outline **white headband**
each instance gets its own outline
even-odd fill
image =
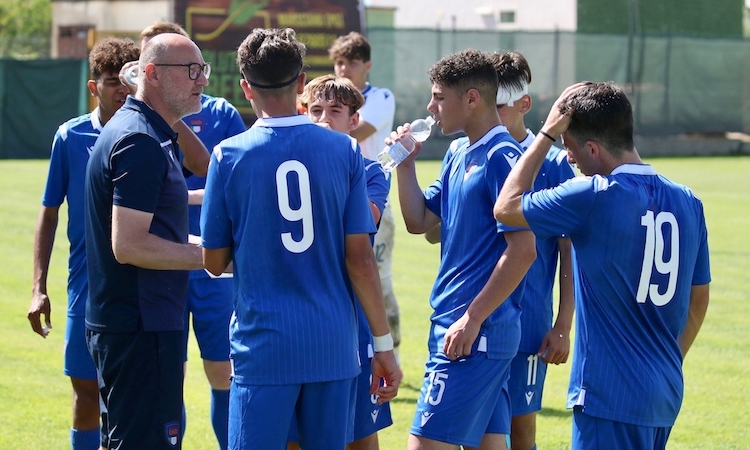
[[[522,82],[522,88],[519,90],[512,86],[509,90],[499,85],[496,100],[496,105],[504,105],[513,106],[515,101],[520,100],[523,96],[528,94],[528,85],[526,82]]]

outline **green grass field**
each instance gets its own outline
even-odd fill
[[[657,171],[692,188],[704,202],[709,230],[712,264],[711,304],[702,330],[685,363],[686,392],[681,414],[672,432],[669,449],[750,449],[750,415],[747,410],[750,399],[750,212],[750,156],[735,157],[649,159]],[[69,448],[70,404],[71,391],[68,380],[62,373],[62,350],[65,321],[67,262],[67,241],[65,235],[65,211],[61,216],[49,280],[49,293],[53,303],[53,332],[46,341],[31,332],[26,316],[30,300],[33,234],[46,175],[47,161],[0,161],[0,221],[2,258],[0,267],[0,449]],[[423,237],[407,235],[399,216],[393,269],[395,288],[401,310],[402,332],[401,361],[405,376],[399,395],[392,403],[394,425],[380,433],[381,448],[385,450],[404,448],[422,377],[430,310],[427,300],[437,268],[439,253],[438,247],[427,244]],[[543,408],[538,419],[538,447],[543,450],[570,448],[570,413],[564,409],[569,365],[551,367],[548,372]],[[184,448],[188,450],[217,448],[209,420],[209,389],[203,373],[196,345],[192,340],[185,388],[188,422]],[[420,162],[418,171],[424,186],[438,174],[439,162]],[[397,202],[394,188],[392,201]]]

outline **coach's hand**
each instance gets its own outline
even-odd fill
[[[51,304],[49,298],[46,293],[36,292],[33,295],[30,307],[27,316],[28,319],[34,332],[45,338],[49,335],[49,331],[52,327],[51,322]],[[41,321],[42,314],[45,318],[45,326],[42,326]]]
[[[397,363],[393,350],[382,352],[375,352],[371,365],[372,371],[370,393],[376,395],[378,404],[382,404],[396,397],[400,383],[402,379],[402,373]]]

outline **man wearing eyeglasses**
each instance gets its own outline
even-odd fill
[[[187,189],[178,156],[180,149],[173,126],[184,116],[200,111],[202,90],[207,84],[206,64],[199,49],[189,38],[176,34],[164,34],[155,37],[143,46],[140,59],[137,94],[129,97],[103,130],[93,149],[87,170],[85,192],[86,253],[88,262],[89,296],[86,306],[87,345],[97,368],[101,395],[108,412],[103,428],[105,448],[130,449],[181,449],[183,388],[183,318],[189,270],[202,268],[200,246],[188,242]],[[184,167],[194,172],[205,173],[206,152],[184,149]]]
[[[205,374],[211,388],[210,405],[210,419],[220,450],[228,447],[228,416],[231,367],[229,359],[229,323],[234,310],[232,301],[233,281],[230,277],[211,278],[205,270],[190,270],[187,300],[184,316],[185,328],[183,354],[187,362],[190,315],[195,338],[199,346]],[[200,144],[210,150],[223,140],[245,131],[246,127],[237,109],[223,98],[201,94],[201,111],[183,118],[178,125],[188,128],[184,130],[175,128],[180,138],[179,143],[181,148],[191,145]],[[188,192],[189,235],[201,236],[200,215],[206,178],[198,174],[185,173]],[[155,36],[165,33],[175,33],[189,37],[186,31],[176,23],[160,21],[146,27],[140,34],[141,47]],[[197,63],[187,69],[193,72],[191,76],[198,75],[201,68]],[[211,65],[207,65],[202,69],[207,78],[210,74]]]

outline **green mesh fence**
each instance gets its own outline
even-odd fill
[[[468,48],[490,51],[516,50],[525,55],[531,67],[533,79],[529,89],[533,99],[533,106],[525,121],[528,127],[536,132],[553,102],[565,87],[582,80],[613,81],[626,89],[634,108],[635,133],[642,136],[663,136],[685,134],[713,134],[750,130],[750,83],[745,75],[750,69],[750,43],[742,40],[716,39],[711,40],[676,36],[629,36],[556,32],[507,32],[370,29],[367,34],[373,48],[370,79],[373,84],[390,88],[395,94],[397,102],[396,123],[400,124],[429,114],[425,109],[430,97],[430,85],[427,72],[432,64],[445,55]],[[440,157],[451,138],[434,133],[425,146],[426,156]]]

